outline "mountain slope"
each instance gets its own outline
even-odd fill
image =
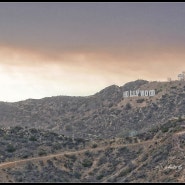
[[[128,83],[121,87],[116,86],[114,85],[106,88],[92,96],[82,97],[74,97],[62,96],[46,98],[35,100],[31,99],[14,103],[8,103],[0,102],[0,125],[5,127],[18,125],[31,128],[34,127],[42,129],[48,129],[61,134],[77,137],[82,137],[87,139],[104,138],[119,136],[133,132],[138,132],[145,131],[155,124],[162,123],[166,120],[175,116],[183,115],[185,110],[185,81],[163,82],[149,82],[142,80],[136,80],[138,81]],[[156,89],[156,95],[152,97],[133,97],[123,98],[123,91],[138,89],[145,90]]]
[[[140,134],[134,137],[128,137],[97,141],[96,146],[89,143],[83,148],[79,148],[75,150],[69,149],[66,151],[62,151],[57,154],[49,154],[42,156],[33,157],[26,159],[18,159],[10,163],[6,162],[0,164],[0,181],[3,182],[183,182],[185,179],[184,175],[185,173],[184,153],[185,145],[185,119],[183,118],[168,120],[165,124],[152,128],[149,132]]]
[[[64,96],[50,97],[37,100],[31,99],[14,103],[0,102],[0,182],[183,182],[185,179],[185,166],[184,162],[185,138],[185,81],[159,82],[150,82],[143,80],[137,80],[120,87],[115,85],[110,86],[91,96],[83,97],[76,97]],[[138,90],[155,90],[156,95],[149,97],[123,97],[123,91]]]

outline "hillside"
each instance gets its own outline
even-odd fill
[[[0,181],[3,182],[183,182],[185,179],[185,165],[184,161],[185,137],[185,118],[180,119],[175,119],[167,122],[161,126],[154,127],[148,132],[144,134],[140,134],[134,137],[129,137],[105,140],[94,141],[91,143],[87,143],[81,148],[74,148],[72,147],[61,151],[56,154],[46,153],[39,156],[20,159],[19,158],[12,160],[15,162],[2,162],[0,165]],[[14,135],[14,140],[17,140],[16,135]],[[69,141],[67,145],[71,145]]]
[[[173,117],[183,116],[185,109],[185,104],[184,100],[185,94],[185,81],[161,82],[150,82],[142,80],[138,80],[133,82],[128,83],[121,87],[114,85],[108,87],[99,92],[94,95],[85,97],[73,97],[61,96],[45,98],[37,100],[31,99],[14,103],[10,103],[0,102],[0,125],[5,127],[10,126],[17,126],[15,125],[31,128],[48,129],[61,134],[77,137],[81,137],[85,139],[107,138],[129,134],[132,132],[138,132],[145,131],[153,125],[160,123],[164,123],[164,121]],[[156,95],[152,97],[133,97],[123,98],[123,91],[138,89],[156,89]]]
[[[185,136],[185,81],[157,82],[149,82],[145,80],[137,80],[128,83],[120,87],[115,85],[110,86],[91,96],[81,97],[73,97],[65,96],[49,97],[37,100],[31,99],[14,103],[0,102],[0,182],[181,182],[185,181],[185,166],[184,162]],[[155,90],[156,95],[148,97],[123,97],[123,91],[138,90]]]

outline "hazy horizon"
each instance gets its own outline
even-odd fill
[[[91,95],[110,85],[116,85],[121,86],[130,81],[141,79],[152,81],[166,81],[169,76],[173,80],[177,79],[177,75],[185,69],[185,36],[184,32],[185,26],[185,3],[81,3],[4,3],[0,2],[0,80],[1,84],[0,101],[14,102],[29,99],[37,99],[48,97],[61,95],[74,96],[86,96]]]

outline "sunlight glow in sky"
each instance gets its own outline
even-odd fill
[[[1,3],[0,4],[0,80],[1,86],[0,97],[0,101],[18,101],[30,98],[41,98],[51,96],[63,95],[76,96],[84,96],[91,95],[110,85],[116,84],[120,86],[127,82],[139,79],[143,79],[151,81],[165,81],[169,77],[175,80],[178,74],[185,70],[185,23],[184,19],[185,15],[185,3],[77,3]]]

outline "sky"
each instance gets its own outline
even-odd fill
[[[172,80],[176,80],[178,74],[185,70],[185,3],[128,3],[122,2],[118,3],[92,3],[88,2],[84,3],[65,3],[61,2],[55,3],[20,3],[0,2],[0,82],[1,86],[0,93],[0,101],[13,102],[19,101],[31,98],[36,99],[46,97],[62,95],[75,96],[87,96],[92,95],[106,87],[113,84],[121,86],[128,82],[140,79],[151,81],[166,81],[169,76]]]

